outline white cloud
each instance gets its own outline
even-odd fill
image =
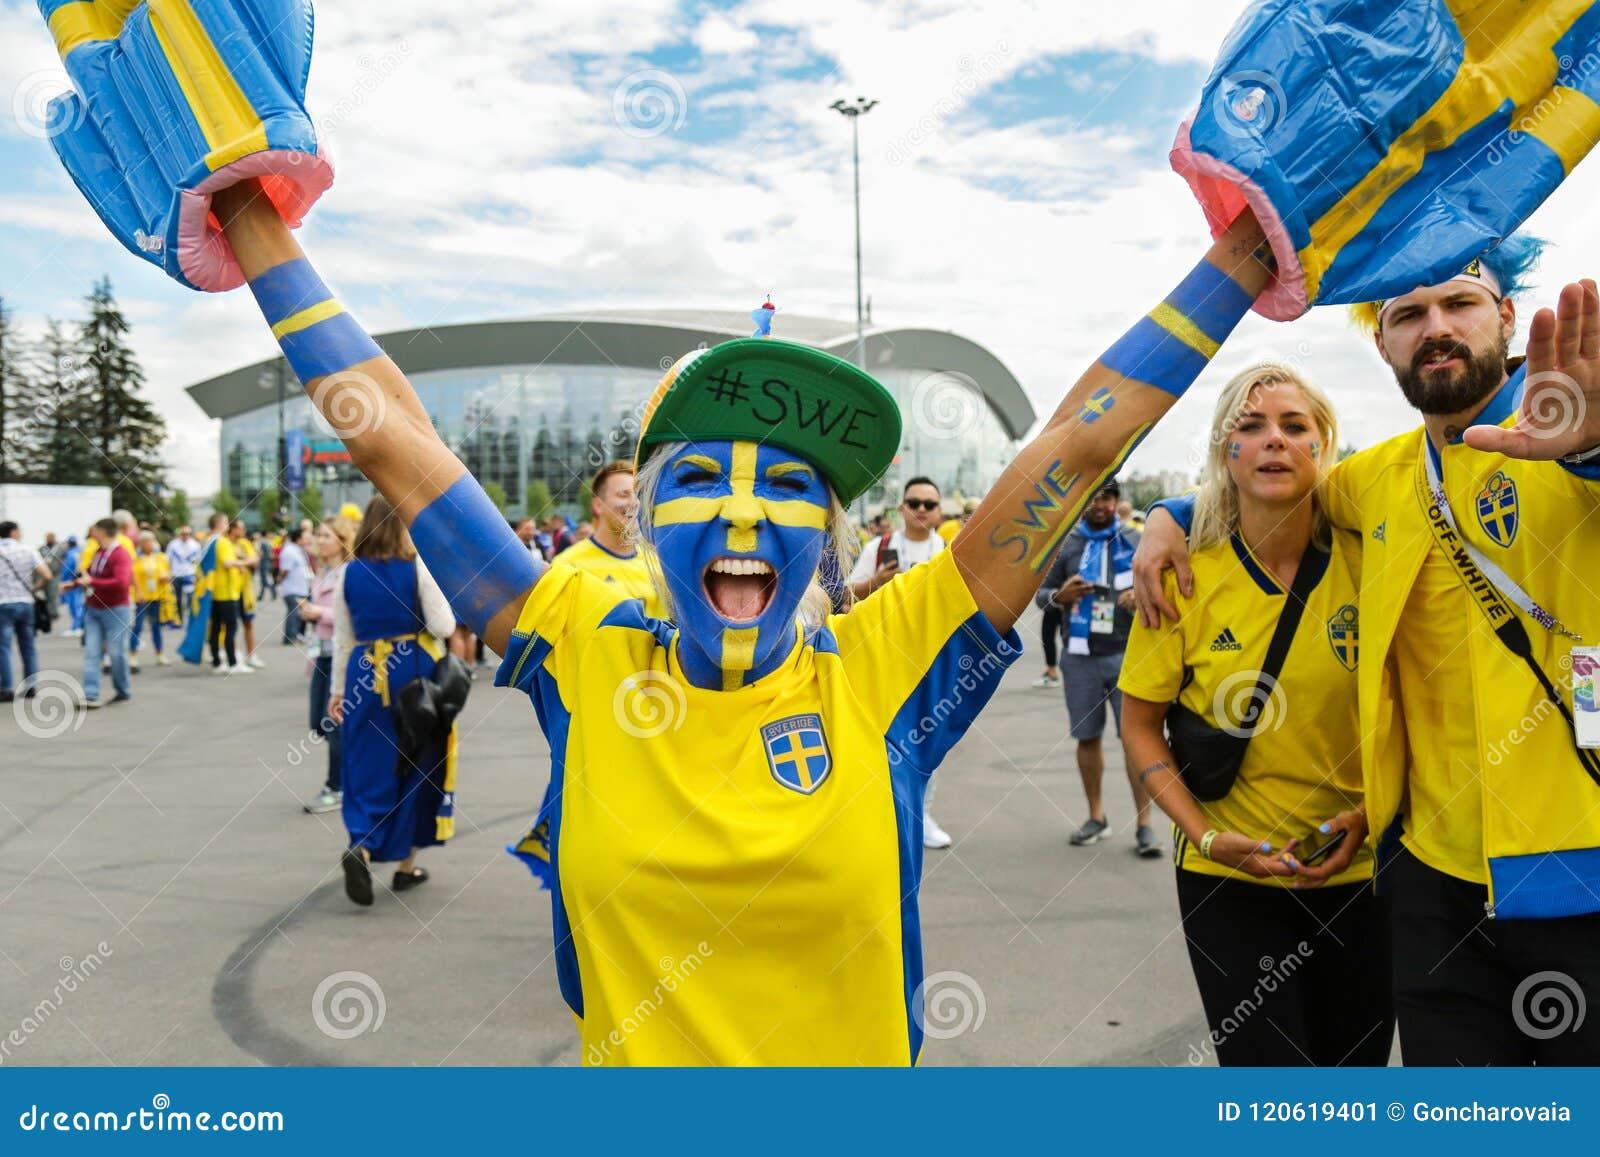
[[[1051,56],[1100,47],[1129,51],[1129,74],[1104,107],[1137,90],[1150,61],[1206,61],[1243,5],[1136,0],[1122,5],[1040,6],[1027,0],[996,0],[981,7],[949,0],[820,0],[802,7],[770,0],[687,16],[675,0],[530,5],[499,0],[458,8],[417,0],[349,0],[321,7],[309,103],[334,145],[339,179],[303,232],[322,271],[371,329],[403,328],[482,315],[668,304],[747,310],[769,289],[786,311],[850,317],[854,293],[848,128],[827,104],[861,91],[882,101],[861,123],[866,284],[879,324],[950,327],[988,346],[1015,371],[1045,415],[1086,365],[1187,270],[1206,247],[1202,219],[1181,181],[1149,160],[1148,145],[1084,117],[981,128],[967,112],[976,94]],[[273,352],[246,298],[200,297],[143,277],[130,316],[155,397],[173,428],[175,474],[199,494],[216,486],[215,435],[181,387]],[[1346,411],[1347,441],[1369,442],[1414,423],[1382,365],[1333,310],[1283,328],[1252,318],[1195,390],[1143,446],[1132,465],[1155,469],[1186,460],[1223,379],[1253,357],[1305,348],[1308,365]],[[61,248],[102,260],[121,286],[133,259],[112,246],[39,144],[39,177],[0,176],[0,226],[56,237]],[[612,91],[662,48],[689,42],[707,56],[697,70],[680,73],[685,128],[646,138],[618,127]],[[1600,221],[1587,168],[1555,196],[1534,224],[1561,243],[1547,261],[1547,282],[1581,273]],[[31,1],[0,0],[0,92],[54,61]],[[702,144],[710,119],[736,117],[738,139]],[[0,289],[29,272],[12,268],[0,248]],[[838,64],[805,80],[806,59]]]

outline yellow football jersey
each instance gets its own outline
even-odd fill
[[[225,565],[235,560],[236,553],[233,541],[224,533],[216,537],[215,567],[211,579],[213,599],[219,601],[233,601],[239,599],[239,589],[238,576],[246,572]]]
[[[134,602],[142,603],[160,600],[164,587],[169,586],[171,579],[170,564],[164,552],[156,551],[151,554],[134,554],[133,575]]]
[[[1311,591],[1272,695],[1253,733],[1236,783],[1225,798],[1200,805],[1210,827],[1267,840],[1276,848],[1312,832],[1321,823],[1362,802],[1357,674],[1361,540],[1349,532],[1335,532],[1331,554],[1316,553],[1301,564],[1325,567]],[[1166,592],[1181,614],[1180,622],[1151,629],[1136,621],[1126,651],[1118,688],[1153,703],[1177,700],[1216,727],[1227,719],[1238,721],[1253,692],[1287,592],[1237,535],[1192,554],[1195,597],[1184,598],[1169,571]],[[1293,878],[1260,879],[1208,860],[1175,829],[1175,861],[1185,870],[1272,886],[1294,886]],[[1371,879],[1375,838],[1367,840],[1348,869],[1329,883],[1344,884]]]
[[[532,857],[553,891],[555,954],[560,990],[579,1022],[585,1064],[716,1065],[910,1064],[917,1059],[923,1035],[912,1005],[922,974],[918,896],[922,851],[922,802],[927,777],[970,725],[1022,648],[1014,631],[1003,640],[980,613],[948,552],[899,577],[851,612],[801,636],[786,663],[765,678],[734,691],[702,690],[683,678],[674,626],[645,616],[618,585],[571,567],[552,568],[526,601],[496,681],[529,693],[552,748],[552,781],[538,823],[549,833],[548,858]]]
[[[590,538],[575,544],[558,554],[552,562],[553,567],[565,566],[588,572],[605,582],[615,584],[623,593],[621,597],[644,600],[647,614],[651,617],[664,617],[666,613],[650,575],[645,546],[641,545],[632,556],[618,556]]]

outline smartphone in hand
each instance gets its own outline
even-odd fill
[[[1306,836],[1302,837],[1291,855],[1301,864],[1308,867],[1316,866],[1341,845],[1349,833],[1345,830],[1335,831],[1325,835],[1318,830],[1314,830]]]

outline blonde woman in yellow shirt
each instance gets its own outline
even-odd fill
[[[162,630],[164,622],[173,622],[175,599],[172,586],[170,563],[153,532],[145,531],[139,537],[138,549],[133,562],[133,593],[135,613],[129,657],[130,671],[137,673],[139,669],[139,649],[144,626],[148,622],[157,664],[162,667],[170,665],[170,660],[164,652]]]
[[[1169,583],[1182,612],[1177,624],[1133,625],[1119,682],[1127,766],[1174,821],[1179,910],[1217,1061],[1223,1065],[1386,1065],[1394,1028],[1387,925],[1371,886],[1374,864],[1363,806],[1356,674],[1361,538],[1330,530],[1316,488],[1336,459],[1337,421],[1326,397],[1291,366],[1265,362],[1242,372],[1224,387],[1213,419],[1209,456],[1196,503],[1191,559],[1198,595],[1187,598]],[[1269,660],[1281,620],[1291,630],[1280,661]]]
[[[260,553],[248,535],[242,519],[235,519],[229,530],[229,537],[234,550],[235,566],[234,579],[245,646],[243,662],[253,669],[266,666],[257,653],[255,622],[257,601],[256,596],[256,576],[261,564]]]

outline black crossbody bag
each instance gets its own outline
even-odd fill
[[[1311,565],[1316,546],[1311,544],[1303,555],[1279,616],[1262,669],[1246,710],[1237,727],[1227,730],[1212,726],[1200,715],[1174,700],[1165,719],[1168,742],[1177,761],[1181,778],[1196,799],[1205,803],[1220,800],[1230,792],[1239,774],[1252,734],[1275,687],[1312,587],[1324,568]]]

